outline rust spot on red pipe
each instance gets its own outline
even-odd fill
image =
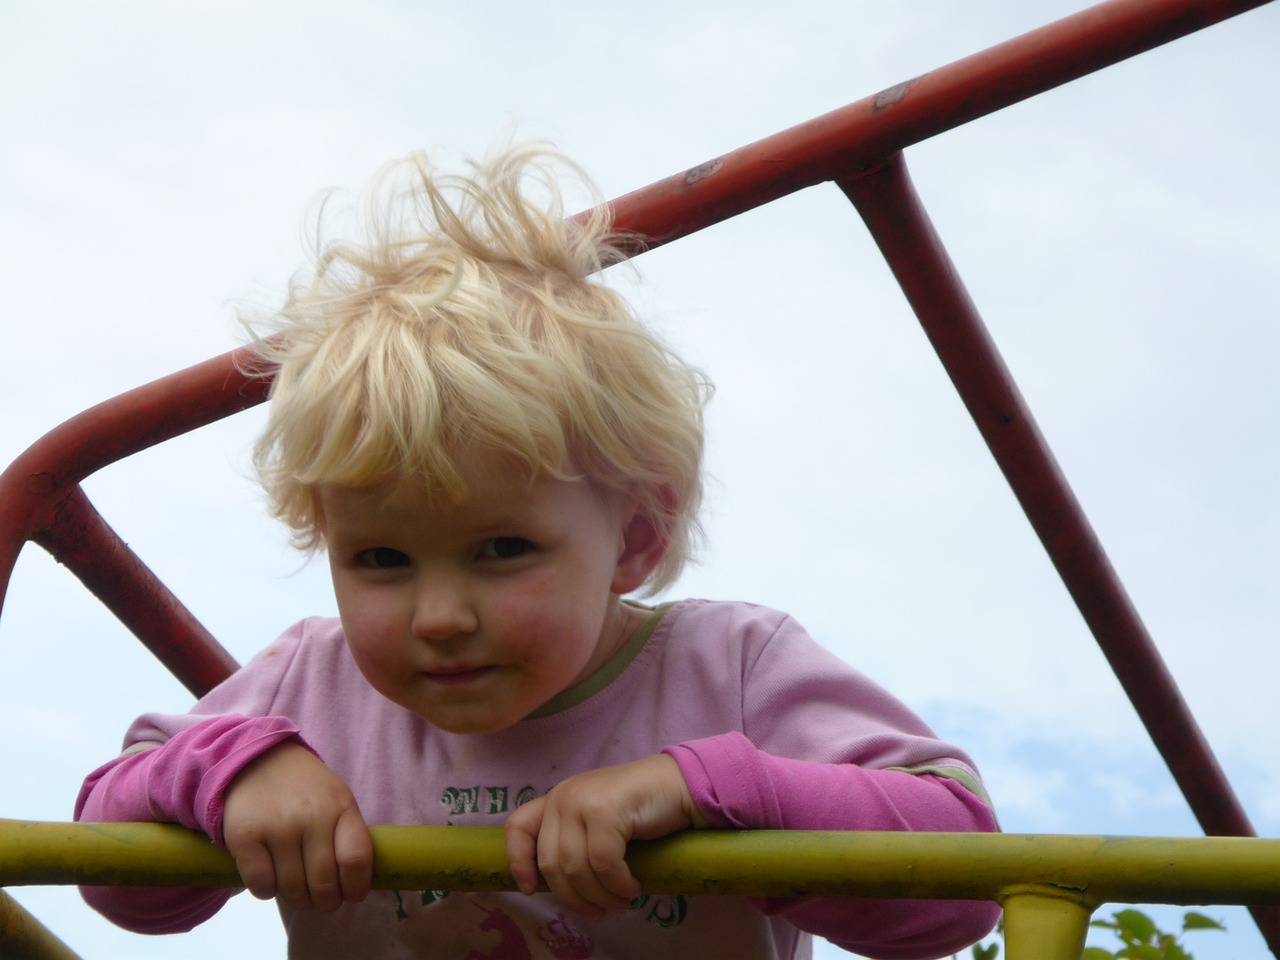
[[[683,180],[686,185],[691,185],[700,181],[712,175],[720,169],[724,158],[718,157],[714,159],[698,165],[688,170],[685,174]]]
[[[874,111],[897,103],[904,99],[919,78],[913,79],[896,84],[879,92],[873,97],[872,104]]]

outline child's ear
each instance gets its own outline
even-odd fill
[[[665,524],[661,523],[653,517],[651,508],[637,500],[632,500],[623,514],[622,547],[615,570],[611,591],[620,596],[634,591],[644,584],[665,554],[668,543]]]

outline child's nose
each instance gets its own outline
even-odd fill
[[[412,627],[415,636],[428,640],[443,640],[475,631],[478,625],[478,619],[473,605],[460,585],[450,583],[446,581],[437,581],[426,585],[418,593]]]

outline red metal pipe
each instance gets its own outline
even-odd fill
[[[659,246],[803,188],[871,168],[906,147],[1268,2],[1264,0],[1110,0],[965,58],[623,196],[612,203],[619,231],[636,236],[634,252]]]
[[[74,573],[195,696],[202,696],[240,667],[238,663],[105,522],[78,486],[60,502],[54,521],[32,538]]]
[[[955,269],[912,184],[900,154],[877,169],[838,183],[865,221],[958,392],[1107,659],[1207,835],[1254,836],[1255,831],[1052,454]],[[1274,954],[1280,946],[1280,908],[1262,908],[1254,914]]]
[[[247,377],[241,371],[253,358],[244,347],[210,359],[98,404],[59,425],[27,449],[0,476],[0,593],[0,611],[18,553],[26,541],[36,539],[52,526],[65,499],[75,494],[80,481],[105,466],[147,448],[262,402],[269,388],[269,379]]]
[[[244,349],[224,354],[105,401],[64,422],[25,451],[0,477],[0,610],[19,551],[27,540],[38,543],[70,568],[192,692],[201,695],[239,666],[234,659],[118,537],[95,511],[78,485],[82,479],[110,463],[261,402],[266,396],[270,381],[246,376],[241,369],[253,359]]]
[[[253,362],[254,354],[245,347],[215,357],[133,389],[90,408],[69,419],[32,445],[3,476],[5,483],[11,472],[48,475],[40,484],[56,486],[76,483],[109,464],[264,401],[271,381],[264,377],[246,377],[241,369]]]

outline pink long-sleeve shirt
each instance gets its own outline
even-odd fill
[[[631,642],[597,673],[506,731],[458,736],[436,729],[371,689],[349,655],[339,621],[315,618],[298,624],[184,715],[144,714],[127,733],[125,754],[89,775],[76,805],[76,818],[91,821],[156,820],[183,823],[221,842],[222,801],[228,784],[247,762],[285,739],[303,738],[351,788],[369,824],[500,825],[513,808],[576,773],[665,751],[677,760],[700,811],[715,827],[986,832],[996,828],[975,770],[963,751],[939,740],[898,700],[816,644],[789,616],[743,603],[686,601],[659,609]],[[950,955],[990,931],[998,911],[993,903],[960,901],[796,900],[658,896],[640,898],[628,914],[595,921],[570,913],[550,896],[377,890],[364,902],[328,914],[281,909],[293,957],[651,958],[666,957],[796,958],[810,956],[810,932],[870,957],[929,958]],[[85,899],[111,919],[139,932],[164,933],[189,929],[219,910],[229,891],[85,888]]]

